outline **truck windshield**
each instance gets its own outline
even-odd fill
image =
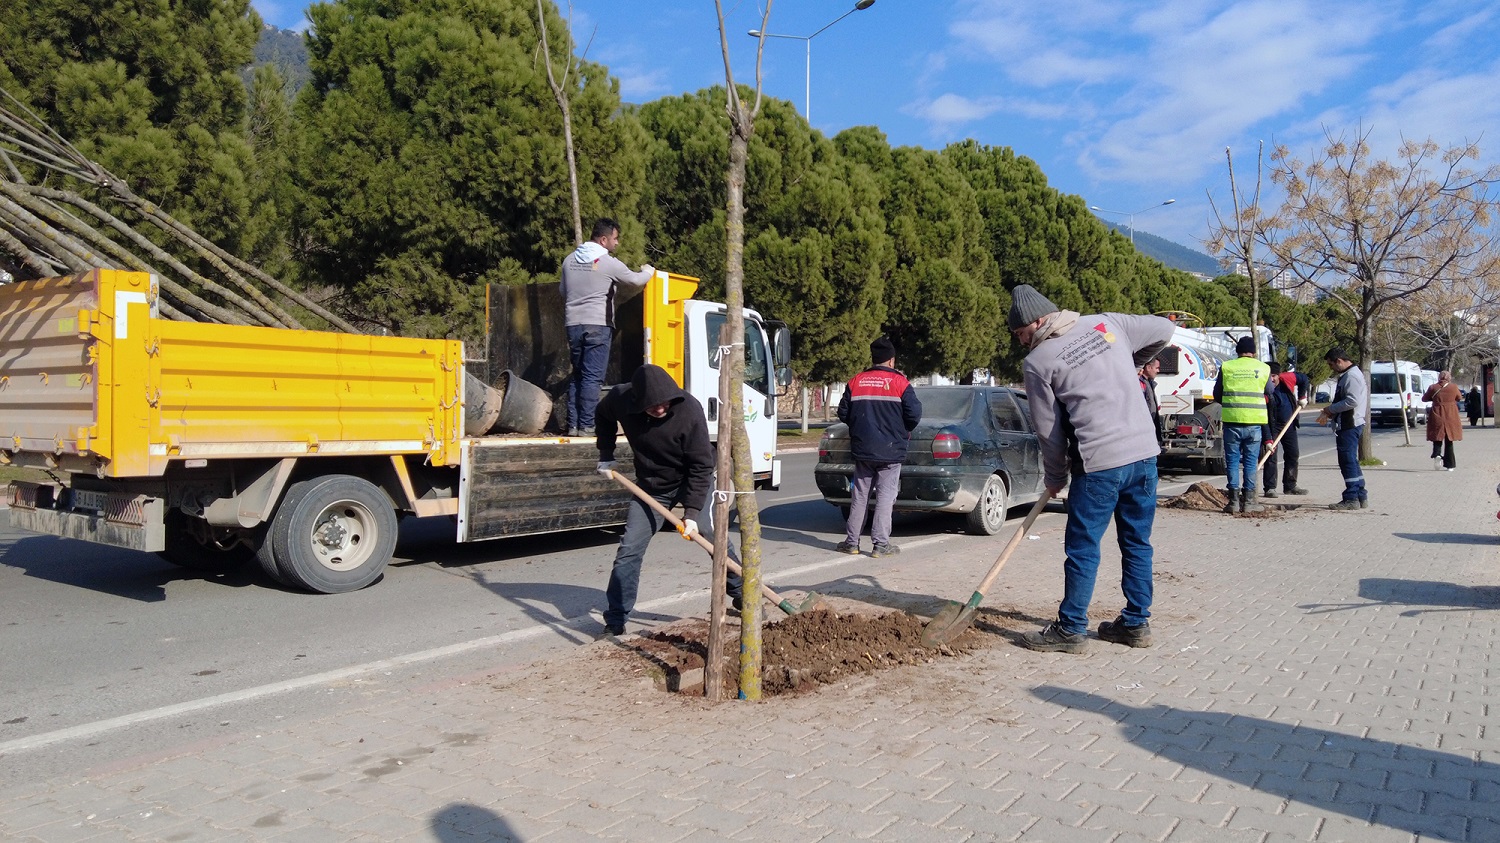
[[[744,320],[745,340],[745,371],[744,380],[745,386],[766,395],[771,394],[771,374],[769,364],[769,356],[762,326],[756,321],[748,318]],[[707,334],[711,343],[716,342],[727,319],[727,313],[717,312],[708,314],[705,321]],[[720,356],[717,352],[709,355],[711,368],[719,369]]]

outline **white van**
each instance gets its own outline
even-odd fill
[[[1426,417],[1426,408],[1421,399],[1424,389],[1422,382],[1422,370],[1415,362],[1398,360],[1394,361],[1377,361],[1372,364],[1370,379],[1370,424],[1375,425],[1397,425],[1402,423],[1402,407],[1406,408],[1406,420],[1413,426]]]
[[[1417,422],[1424,424],[1431,406],[1431,401],[1422,401],[1422,396],[1426,394],[1427,389],[1437,384],[1439,377],[1439,371],[1423,369],[1420,372],[1420,380],[1417,403],[1419,410]]]

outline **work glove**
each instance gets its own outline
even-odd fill
[[[700,534],[698,525],[694,519],[684,519],[679,530],[685,540],[691,540],[696,536]]]
[[[1298,404],[1299,407],[1306,407],[1309,402],[1307,398],[1299,399]]]
[[[604,477],[609,478],[612,472],[616,470],[618,462],[611,460],[599,462],[596,467],[596,471]]]

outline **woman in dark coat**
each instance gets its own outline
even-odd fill
[[[1480,416],[1482,415],[1482,407],[1483,399],[1478,386],[1473,386],[1466,396],[1466,409],[1470,422],[1471,427],[1478,426]]]
[[[1422,401],[1432,402],[1427,415],[1426,439],[1433,444],[1432,458],[1436,469],[1452,471],[1456,466],[1454,456],[1453,442],[1462,440],[1462,423],[1458,403],[1463,394],[1460,388],[1451,382],[1450,372],[1444,371],[1439,374],[1438,382],[1425,391]]]

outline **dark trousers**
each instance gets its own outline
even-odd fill
[[[1346,486],[1342,496],[1343,501],[1363,501],[1369,499],[1358,455],[1359,445],[1364,426],[1360,425],[1336,431],[1336,448],[1339,467]]]
[[[1283,491],[1289,491],[1297,487],[1300,447],[1297,428],[1293,427],[1286,432],[1274,453],[1267,459],[1263,468],[1263,487],[1268,490],[1273,490],[1277,487],[1278,471],[1278,457],[1284,465]]]
[[[1441,456],[1443,459],[1443,468],[1456,468],[1453,440],[1445,439],[1444,440],[1432,442],[1432,452],[1431,456],[1435,459]]]
[[[660,531],[665,519],[640,499],[632,498],[626,524],[613,565],[606,592],[607,607],[603,614],[606,625],[612,627],[622,627],[636,603],[639,587],[640,573],[646,550],[655,534]],[[726,593],[734,600],[742,599],[743,579],[738,575],[728,571],[726,582]],[[700,528],[706,537],[712,542],[712,495],[709,506],[700,513]],[[677,502],[674,495],[652,495],[665,507],[670,508]],[[740,560],[731,541],[728,551],[730,556],[737,564]]]
[[[580,430],[594,427],[596,407],[600,399],[612,342],[613,328],[601,325],[571,325],[566,327],[569,344],[572,373],[568,388],[568,411],[569,427]]]

